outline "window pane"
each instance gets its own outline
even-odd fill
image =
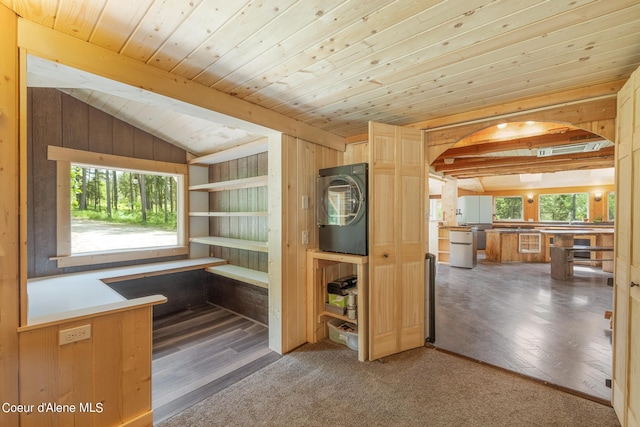
[[[612,222],[615,218],[615,193],[613,192],[609,192],[608,195],[608,220]]]
[[[495,196],[495,214],[496,220],[523,220],[523,197],[501,197]]]
[[[71,185],[71,248],[72,254],[113,250],[121,250],[178,245],[177,221],[178,215],[178,180],[177,176],[99,168],[87,166],[72,165],[70,173]]]
[[[560,194],[540,195],[539,200],[539,215],[540,221],[581,221],[588,217],[588,197],[587,193],[573,193],[569,194]]]
[[[430,199],[429,219],[432,220],[442,220],[442,200],[440,199]]]

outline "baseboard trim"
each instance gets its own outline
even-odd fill
[[[151,410],[125,422],[120,427],[153,427],[153,411]]]

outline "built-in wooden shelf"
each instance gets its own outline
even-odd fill
[[[369,335],[368,304],[369,296],[368,291],[369,287],[368,274],[368,256],[363,256],[328,252],[324,252],[317,249],[307,249],[307,341],[313,343],[328,336],[327,321],[333,318],[352,323],[358,325],[358,361],[364,361],[369,359]],[[357,277],[357,287],[358,293],[356,298],[357,312],[357,318],[353,319],[325,310],[325,304],[328,298],[327,289],[327,283],[346,274],[350,275],[355,273]]]
[[[230,264],[215,266],[206,269],[208,272],[239,281],[268,289],[269,282],[268,273]]]
[[[267,242],[247,240],[213,236],[204,236],[202,237],[190,237],[190,242],[216,246],[256,251],[261,252],[268,252],[268,246]]]
[[[264,175],[265,176],[259,176],[233,180],[200,184],[189,186],[189,191],[207,191],[211,192],[220,191],[240,189],[267,186],[268,182],[268,176]]]
[[[241,217],[264,217],[268,216],[268,212],[260,211],[262,212],[190,212],[188,216],[197,217],[230,217],[234,216]]]
[[[351,319],[347,317],[349,316],[344,315],[340,315],[332,312],[326,311],[322,311],[324,312],[319,313],[317,322],[318,321],[319,322],[323,321],[323,316],[327,316],[338,319],[355,324],[359,324],[357,319]]]
[[[261,139],[243,144],[238,146],[227,149],[189,160],[189,163],[197,165],[210,165],[220,163],[245,157],[269,151],[268,150],[268,141],[265,137]]]

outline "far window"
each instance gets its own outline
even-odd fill
[[[608,212],[608,221],[614,221],[615,217],[615,194],[614,192],[610,192],[609,191],[607,200]]]
[[[495,203],[495,220],[523,220],[523,197],[503,197],[497,196],[494,197]]]
[[[432,220],[441,220],[443,219],[442,210],[442,200],[439,198],[433,198],[429,200],[430,204],[429,211],[429,219]]]
[[[588,217],[588,193],[567,193],[565,194],[548,194],[539,196],[539,215],[540,221],[558,221],[562,222],[581,221]]]

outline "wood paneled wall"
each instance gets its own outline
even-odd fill
[[[27,106],[28,116],[28,162],[27,166],[28,198],[27,208],[28,226],[27,236],[28,270],[28,277],[38,277],[89,269],[113,267],[118,264],[104,264],[79,268],[58,268],[55,261],[48,259],[56,254],[56,163],[47,159],[47,146],[51,145],[142,159],[155,160],[186,164],[186,152],[175,146],[113,117],[55,89],[31,88],[28,92]]]
[[[17,330],[19,323],[19,280],[22,264],[21,253],[25,237],[19,233],[19,209],[24,203],[20,196],[20,175],[19,142],[19,111],[18,104],[19,92],[18,77],[17,24],[15,14],[4,6],[0,5],[0,70],[0,148],[0,182],[2,187],[0,201],[0,276],[0,394],[2,402],[18,403],[18,339]],[[18,415],[14,413],[6,413],[0,410],[0,426],[14,426],[18,424]]]
[[[152,307],[148,306],[129,311],[24,331],[19,334],[20,350],[20,402],[24,405],[35,405],[33,412],[20,414],[21,427],[60,426],[85,426],[152,425],[151,391]],[[91,324],[91,338],[59,346],[59,331],[71,328]],[[63,405],[75,405],[75,411],[53,412],[39,412],[37,406],[42,402]],[[80,404],[90,404],[95,412],[81,411]]]
[[[283,352],[291,351],[306,342],[306,251],[310,248],[318,248],[318,231],[316,223],[316,178],[319,169],[342,164],[344,153],[283,134],[281,159],[282,163],[282,208],[286,218],[282,231],[282,252],[281,256],[282,276],[282,303],[283,321]],[[302,244],[302,231],[309,231],[309,244]],[[308,209],[303,209],[302,201],[303,197],[309,197]]]
[[[209,193],[209,210],[213,212],[268,212],[268,189],[264,187],[259,187]],[[268,217],[262,216],[225,216],[209,218],[210,235],[224,237],[260,241],[264,242],[268,241]],[[254,155],[209,166],[209,182],[217,182],[268,175],[268,152]],[[225,259],[231,264],[237,265],[264,272],[268,272],[268,254],[240,249],[212,246],[210,252],[211,256]]]

